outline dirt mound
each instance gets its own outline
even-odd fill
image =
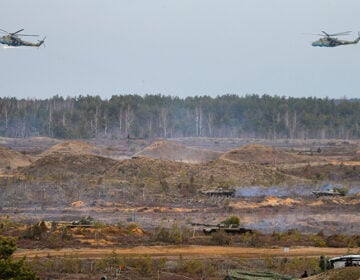
[[[265,164],[263,165],[273,164],[294,163],[302,161],[303,157],[286,152],[270,147],[254,144],[251,144],[235,149],[229,151],[225,153],[221,156],[221,159],[224,159],[239,162],[248,163]]]
[[[177,143],[169,141],[156,141],[149,146],[144,149],[135,156],[145,156],[160,159],[193,163],[205,162],[219,158],[221,154],[220,152],[212,151],[201,149],[188,147],[184,145]]]
[[[15,169],[18,167],[29,166],[32,162],[32,158],[19,152],[3,147],[0,147],[0,171],[10,170]]]
[[[41,156],[47,156],[53,154],[62,154],[67,153],[65,154],[80,155],[88,154],[93,155],[101,155],[108,154],[108,152],[107,151],[103,149],[87,143],[82,141],[67,141],[55,145],[51,147],[47,150],[42,153]]]
[[[348,267],[346,268],[342,268],[329,270],[326,272],[313,276],[307,278],[305,279],[312,280],[359,280],[360,278],[360,267]]]
[[[222,184],[234,186],[245,186],[256,185],[261,186],[280,185],[285,182],[289,183],[293,179],[280,172],[260,165],[239,163],[226,160],[217,160],[199,164],[195,164],[156,159],[145,157],[140,157],[122,161],[116,164],[106,175],[118,177],[123,180],[141,180],[162,181],[166,180],[170,184],[175,185],[184,184],[199,187],[205,187],[218,186]]]
[[[256,164],[243,163],[221,159],[214,161],[210,162],[199,167],[200,171],[196,173],[196,178],[211,179],[220,182],[226,182],[231,185],[236,186],[251,186],[255,185],[259,186],[263,186],[280,185],[286,181],[287,183],[292,182],[290,177],[282,173],[272,169]]]
[[[57,178],[61,178],[65,179],[67,175],[79,176],[80,175],[100,175],[104,173],[115,165],[117,161],[107,158],[99,156],[93,155],[74,155],[65,153],[61,153],[57,154],[55,153],[42,157],[34,162],[29,166],[22,168],[20,171],[22,174],[40,177],[45,177],[52,176]]]
[[[158,159],[151,158],[145,157],[138,157],[134,158],[125,160],[119,162],[115,165],[109,170],[108,175],[121,177],[125,180],[128,180],[132,178],[141,179],[151,178],[155,180],[168,178],[171,177],[178,177],[182,170],[187,170],[191,168],[190,164]]]

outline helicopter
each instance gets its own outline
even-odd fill
[[[34,35],[18,34],[24,30],[25,29],[21,29],[15,32],[11,33],[6,31],[7,30],[0,29],[0,33],[5,33],[6,35],[0,37],[0,44],[2,44],[13,47],[26,46],[36,47],[40,47],[44,42],[46,38],[45,36],[42,40],[40,40],[36,43],[29,42],[21,39],[20,37],[24,36],[28,36],[37,37],[40,35]]]
[[[313,35],[323,36],[323,37],[316,41],[312,42],[312,46],[317,47],[315,46],[324,47],[336,47],[341,45],[345,45],[356,44],[360,41],[360,31],[358,34],[358,38],[357,38],[353,41],[340,40],[337,38],[332,36],[337,36],[350,35],[348,34],[352,31],[348,31],[334,34],[328,34],[328,33],[324,31],[320,31],[324,34],[315,34]]]

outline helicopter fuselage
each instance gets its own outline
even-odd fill
[[[353,41],[340,40],[335,37],[331,37],[327,36],[329,37],[324,37],[319,39],[319,40],[313,42],[312,45],[312,46],[325,47],[336,47],[341,45],[345,45],[356,44],[359,42],[360,38],[360,37]]]
[[[25,41],[16,36],[10,35],[6,35],[1,37],[0,38],[0,44],[17,47],[20,46],[31,46],[38,47],[42,45],[44,41],[40,41],[37,43],[33,43]]]

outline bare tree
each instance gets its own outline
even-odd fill
[[[160,127],[162,128],[163,132],[163,137],[166,138],[167,136],[168,116],[169,118],[169,109],[165,107],[161,107],[160,112]]]
[[[214,133],[215,121],[215,117],[214,113],[209,112],[208,115],[207,121],[208,125],[209,136],[212,137],[213,137]]]
[[[125,135],[129,135],[130,129],[134,121],[135,116],[134,113],[133,109],[131,108],[130,104],[128,104],[125,111]]]
[[[195,121],[196,131],[196,135],[197,137],[201,136],[202,130],[202,114],[203,116],[202,108],[200,107],[196,107],[195,110]]]

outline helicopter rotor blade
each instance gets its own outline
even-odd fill
[[[350,35],[348,34],[352,32],[351,31],[347,31],[345,32],[338,33],[332,34],[329,35],[332,36],[337,36],[346,35]]]
[[[307,35],[311,35],[324,37],[324,36],[328,37],[333,36],[332,34],[328,34],[328,35],[323,34],[309,33],[303,33],[301,34]]]
[[[325,36],[322,34],[308,33],[300,33],[303,35],[312,35],[321,36]]]
[[[330,35],[324,31],[321,31],[322,33],[329,37],[330,36],[332,35]],[[322,36],[323,36],[323,35],[322,34]]]
[[[24,34],[20,34],[15,36],[27,36],[38,37],[41,35],[30,35]]]
[[[13,33],[10,33],[11,35],[15,35],[20,32],[24,30],[25,29],[21,29]]]
[[[0,29],[1,32],[9,34],[10,33],[5,30],[1,29]]]
[[[352,32],[351,31],[339,32],[341,33],[328,34],[328,33],[324,31],[320,31],[324,34],[319,34],[317,35],[324,36],[325,33],[325,36],[329,37],[332,36],[337,36],[346,35],[350,35],[348,34]]]

